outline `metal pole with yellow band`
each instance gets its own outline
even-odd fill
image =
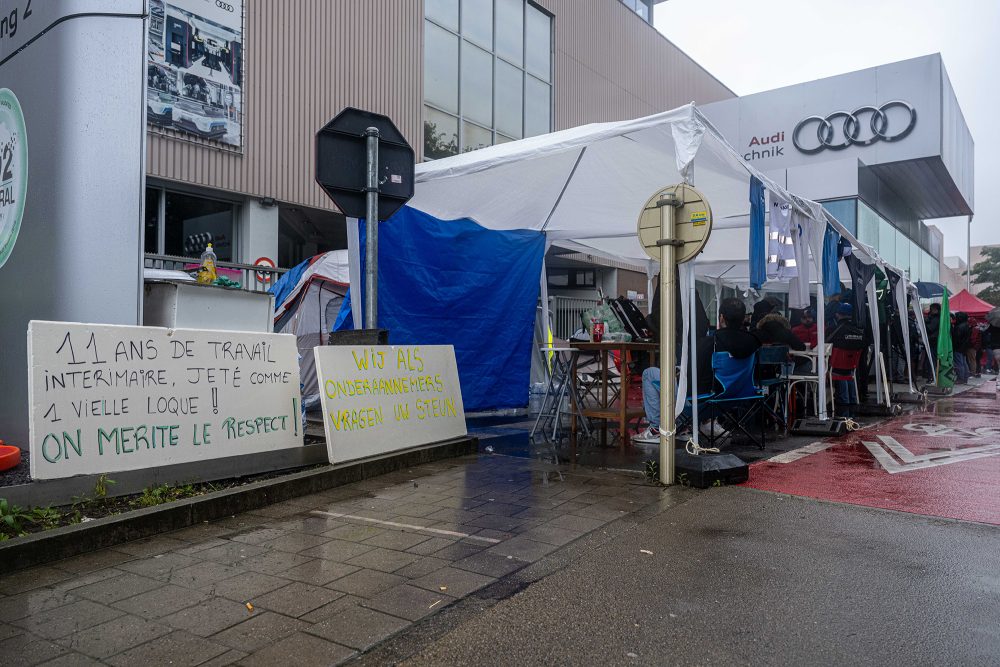
[[[674,369],[676,334],[675,274],[677,265],[691,260],[703,250],[711,232],[712,216],[709,202],[698,190],[687,184],[676,184],[657,191],[645,204],[638,220],[638,237],[649,256],[660,263],[660,365],[661,369],[659,478],[662,484],[672,484],[675,480],[676,414],[675,409],[676,383]]]

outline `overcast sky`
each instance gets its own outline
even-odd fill
[[[940,52],[975,142],[975,215],[972,227],[972,245],[1000,243],[1000,0],[838,0],[669,0],[654,7],[655,27],[740,96],[927,54]],[[966,256],[966,220],[960,219],[928,221],[944,230],[946,255]]]

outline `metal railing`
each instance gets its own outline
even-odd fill
[[[584,312],[593,308],[600,303],[597,299],[557,296],[549,296],[549,306],[553,319],[553,336],[565,340],[569,339],[572,334],[582,326],[582,316]]]
[[[233,262],[217,261],[218,274],[240,283],[243,289],[254,291],[267,291],[274,283],[287,269],[283,268],[260,266]],[[200,265],[200,261],[196,258],[145,253],[144,258],[144,268],[182,271],[193,274]]]

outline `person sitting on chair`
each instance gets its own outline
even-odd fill
[[[867,347],[864,332],[854,324],[854,309],[850,303],[841,303],[835,312],[835,324],[826,340],[834,350],[839,349],[850,351],[863,350]],[[834,387],[835,397],[834,410],[835,416],[847,418],[853,417],[854,406],[858,404],[858,397],[855,391],[855,384],[846,380],[834,380]],[[857,373],[857,368],[851,369],[831,368],[831,374],[836,375],[851,375]]]
[[[698,393],[706,393],[713,390],[714,378],[712,371],[712,353],[717,352],[728,352],[735,358],[742,359],[750,356],[758,350],[761,344],[757,337],[743,329],[743,324],[746,314],[746,308],[742,302],[734,298],[729,298],[722,301],[719,311],[719,328],[714,336],[701,338],[698,342],[698,358],[697,363],[699,379]],[[658,443],[660,436],[659,423],[660,425],[660,369],[656,367],[649,367],[642,373],[643,406],[648,424],[647,428],[632,440],[642,443]]]
[[[810,349],[815,348],[818,342],[818,328],[811,308],[803,309],[799,324],[791,329],[792,333],[803,343]]]

